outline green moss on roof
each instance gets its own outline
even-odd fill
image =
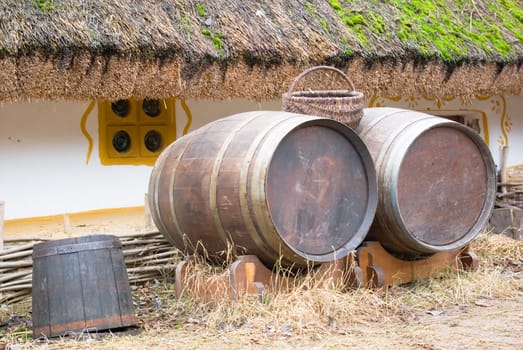
[[[470,56],[472,49],[485,56],[507,59],[514,50],[509,40],[508,32],[523,44],[523,12],[520,1],[507,0],[482,2],[486,7],[480,7],[472,0],[449,1],[441,0],[392,0],[372,1],[370,5],[362,6],[361,2],[348,0],[343,1],[328,0],[330,6],[336,12],[347,28],[359,41],[362,47],[370,50],[377,49],[377,37],[396,38],[404,45],[424,57],[438,57],[446,62],[458,62]]]
[[[31,56],[38,52],[47,57],[70,57],[72,52],[104,57],[117,56],[139,61],[152,59],[171,60],[183,57],[196,65],[199,60],[248,61],[249,65],[261,63],[271,66],[286,62],[300,66],[319,63],[346,65],[354,57],[362,57],[366,60],[383,59],[393,62],[439,60],[451,66],[458,62],[475,62],[518,63],[523,61],[523,11],[520,0],[366,0],[273,0],[269,2],[252,0],[230,1],[223,0],[193,1],[155,1],[155,7],[146,2],[54,0],[8,0],[0,3],[0,57]],[[201,35],[204,28],[214,35]]]
[[[205,16],[206,12],[204,5],[203,5],[200,3],[196,3],[196,5],[195,5],[198,15],[201,17]]]
[[[45,13],[55,10],[55,5],[53,2],[53,0],[34,0],[36,5]]]

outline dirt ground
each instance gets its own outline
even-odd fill
[[[399,321],[394,318],[388,321],[356,323],[345,329],[328,329],[328,324],[323,327],[313,326],[294,335],[293,329],[275,328],[268,325],[261,327],[252,327],[248,324],[232,329],[211,329],[198,324],[194,321],[181,325],[169,325],[159,321],[137,329],[118,332],[76,335],[66,338],[24,342],[21,336],[4,343],[4,349],[185,349],[237,349],[241,348],[258,349],[423,349],[439,350],[448,349],[523,349],[523,295],[511,300],[485,299],[471,305],[458,305],[442,310],[429,310],[417,313],[411,320]],[[0,350],[2,342],[7,340],[0,340]]]
[[[313,316],[298,328],[274,323],[274,319],[268,319],[267,323],[246,321],[243,325],[227,325],[210,326],[186,316],[182,321],[173,319],[173,309],[145,310],[145,306],[137,305],[137,312],[140,322],[138,327],[130,330],[81,334],[63,338],[30,340],[30,324],[19,324],[9,328],[0,326],[0,350],[31,349],[229,349],[247,348],[254,349],[407,349],[523,349],[523,271],[519,268],[499,278],[498,283],[506,283],[514,290],[510,293],[480,293],[471,298],[463,297],[463,301],[444,305],[434,300],[434,307],[416,308],[404,315],[395,314],[390,317],[376,314],[375,320],[367,318],[348,323],[338,320],[324,319],[323,315]],[[6,239],[23,235],[56,238],[95,233],[106,233],[121,234],[145,231],[151,229],[145,223],[143,212],[138,210],[118,217],[113,216],[99,219],[75,218],[58,219],[53,223],[40,223],[29,226],[19,225],[6,225]],[[169,299],[174,298],[174,293],[162,294],[164,305],[169,304]],[[2,305],[5,315],[15,307]],[[523,255],[509,258],[523,263]],[[401,293],[417,293],[406,289]],[[431,305],[430,295],[426,304]],[[393,294],[384,298],[394,298]],[[350,292],[345,298],[351,298]]]

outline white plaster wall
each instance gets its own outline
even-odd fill
[[[192,121],[190,131],[194,130],[212,121],[238,113],[256,110],[281,110],[281,101],[273,101],[257,103],[256,102],[240,99],[232,99],[227,101],[197,100],[188,100],[187,104],[192,114]],[[176,101],[177,135],[181,136],[187,119],[186,118],[185,113],[181,107],[179,101]]]
[[[143,205],[151,170],[150,166],[125,166],[121,165],[107,166],[101,165],[98,153],[98,113],[95,107],[87,120],[87,129],[93,140],[93,150],[88,163],[86,163],[88,144],[80,129],[81,119],[89,103],[85,102],[24,102],[0,105],[0,200],[5,201],[5,219],[52,215],[106,208],[113,208]],[[263,105],[252,102],[234,100],[226,102],[200,101],[186,101],[192,113],[193,121],[191,131],[213,120],[239,112],[263,108],[268,109],[279,106],[278,102]],[[185,114],[177,101],[177,134],[181,135],[186,121]]]
[[[509,166],[514,165],[523,164],[523,97],[509,96],[505,96],[507,109],[504,124],[505,131],[507,136],[509,150],[507,164]],[[490,148],[494,155],[495,160],[497,160],[499,165],[500,151],[500,145],[498,141],[503,135],[501,131],[501,120],[495,118],[489,126],[491,129],[491,139]]]
[[[51,215],[106,208],[125,207],[143,205],[144,194],[147,190],[151,166],[102,166],[98,156],[98,135],[97,108],[93,110],[87,121],[87,130],[93,138],[93,151],[87,164],[88,141],[81,133],[80,124],[82,115],[88,106],[87,102],[24,102],[0,105],[0,199],[6,202],[5,219]],[[502,97],[496,96],[488,99],[473,100],[467,105],[456,99],[448,101],[430,101],[420,98],[373,99],[368,102],[373,105],[392,106],[436,113],[440,110],[468,113],[484,113],[487,117],[488,142],[495,161],[499,164],[499,147],[506,142],[509,146],[508,165],[523,164],[523,97],[506,96]],[[188,100],[187,104],[192,114],[191,131],[211,121],[237,113],[253,110],[280,110],[280,100],[260,104],[243,100],[217,101],[200,101]],[[176,104],[177,135],[181,136],[187,119],[178,100]]]

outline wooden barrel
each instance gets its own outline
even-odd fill
[[[488,147],[476,132],[461,124],[447,119],[409,110],[390,108],[370,108],[364,110],[364,116],[357,131],[366,144],[375,162],[378,179],[378,206],[375,219],[368,236],[368,240],[377,240],[389,251],[411,256],[435,253],[464,247],[479,234],[486,224],[494,205],[496,189],[495,167]]]
[[[100,330],[124,327],[136,324],[129,282],[121,248],[121,244],[117,237],[109,235],[93,235],[81,237],[49,241],[35,245],[33,250],[32,307],[33,337],[51,337],[89,330]]]
[[[283,265],[305,266],[308,261],[317,262],[330,261],[345,256],[362,242],[372,222],[377,201],[377,188],[374,166],[370,155],[363,142],[353,130],[334,120],[286,112],[257,111],[238,114],[211,123],[177,140],[162,152],[151,174],[148,199],[153,219],[157,228],[177,247],[191,254],[201,242],[208,254],[220,260],[226,258],[218,256],[232,246],[235,254],[255,254],[266,264],[272,266],[277,262]]]

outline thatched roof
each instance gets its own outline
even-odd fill
[[[419,94],[429,97],[469,96],[506,93],[523,96],[523,4],[521,0],[486,1],[482,0],[384,0],[380,1],[346,0],[276,0],[266,1],[242,0],[172,1],[62,0],[6,0],[0,2],[0,101],[36,99],[76,99],[142,97],[228,98],[241,97],[259,100],[278,98],[287,90],[294,77],[308,67],[322,64],[335,65],[348,73],[357,89],[368,94],[394,95]]]

